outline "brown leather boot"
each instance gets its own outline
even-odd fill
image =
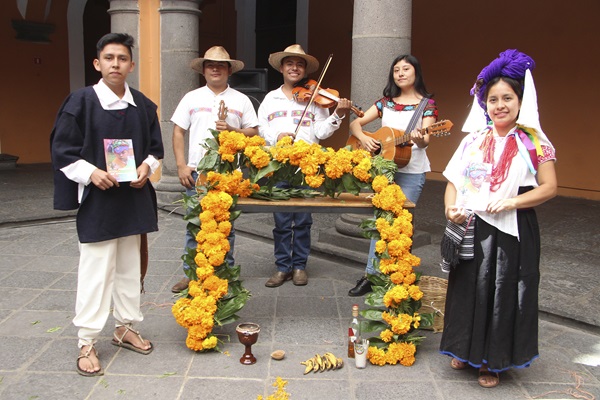
[[[307,284],[308,280],[307,274],[305,270],[301,269],[294,269],[293,272],[293,284],[297,286],[303,286]]]
[[[186,277],[185,277],[173,286],[171,290],[174,293],[179,293],[184,290],[188,288],[190,281],[190,279]]]
[[[286,281],[292,279],[292,272],[285,272],[277,271],[274,275],[273,274],[265,284],[266,287],[276,287],[280,286]]]

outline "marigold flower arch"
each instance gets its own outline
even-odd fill
[[[227,239],[233,222],[241,213],[234,210],[238,197],[252,197],[273,200],[285,200],[293,197],[336,196],[343,192],[357,194],[361,191],[373,191],[374,218],[365,219],[361,225],[365,237],[376,238],[376,262],[382,274],[368,277],[373,284],[373,292],[367,296],[365,302],[371,308],[361,311],[364,319],[363,332],[380,332],[379,336],[371,338],[368,356],[370,362],[377,365],[392,364],[412,365],[415,360],[416,347],[423,338],[414,332],[420,325],[432,326],[433,315],[418,313],[423,295],[417,284],[420,275],[412,269],[420,264],[420,259],[410,253],[413,230],[411,213],[402,207],[406,199],[399,186],[392,181],[397,165],[379,156],[372,157],[367,151],[345,148],[336,150],[300,141],[293,143],[288,136],[272,147],[266,147],[264,139],[257,136],[249,137],[237,132],[212,132],[214,137],[206,142],[207,152],[198,167],[198,173],[206,178],[198,187],[198,196],[184,196],[184,205],[191,210],[184,218],[189,221],[188,228],[195,234],[198,246],[183,256],[187,263],[197,267],[189,270],[190,283],[188,291],[173,304],[172,311],[177,322],[189,331],[185,344],[194,351],[218,350],[218,339],[213,333],[213,327],[234,322],[250,295],[239,279],[240,267],[228,265],[226,255],[230,248]],[[275,187],[275,182],[288,181],[292,186],[307,185],[314,189],[282,189]],[[247,168],[249,178],[244,178],[240,167]],[[257,182],[264,177],[267,183],[260,187]]]

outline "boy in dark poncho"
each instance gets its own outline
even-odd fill
[[[51,137],[52,164],[55,170],[55,187],[54,208],[65,210],[78,208],[77,221],[80,255],[75,318],[73,322],[79,329],[79,352],[76,369],[79,374],[85,376],[96,376],[104,374],[94,345],[109,316],[112,298],[114,305],[113,315],[116,323],[113,344],[147,355],[153,350],[152,344],[133,329],[133,324],[144,320],[140,308],[140,255],[141,235],[158,230],[156,196],[149,178],[158,166],[164,153],[156,105],[138,91],[129,87],[125,80],[134,67],[132,56],[133,38],[128,34],[111,33],[102,37],[97,45],[97,56],[93,66],[103,75],[98,84],[80,89],[69,95],[59,110]],[[131,140],[137,175],[131,182],[121,182],[107,172],[104,139],[110,140],[125,139]]]

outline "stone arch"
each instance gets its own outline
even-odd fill
[[[107,34],[110,30],[110,16],[105,12],[106,18],[102,18],[102,15],[98,15],[97,9],[108,10],[109,6],[108,0],[74,0],[69,1],[67,13],[69,58],[70,92],[90,84],[91,77],[86,77],[86,65],[91,65],[95,53],[93,44],[89,50],[90,42],[94,44],[98,39],[97,31],[102,30]],[[89,54],[92,54],[91,59]]]

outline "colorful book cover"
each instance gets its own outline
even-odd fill
[[[490,181],[492,165],[488,163],[478,162],[470,162],[464,170],[462,184],[457,187],[457,194],[456,205],[474,211],[485,211],[489,202],[490,190]]]
[[[104,139],[104,144],[105,156],[107,168],[107,172],[116,178],[118,182],[128,182],[137,179],[137,170],[136,168],[133,150],[133,144],[131,139]]]

